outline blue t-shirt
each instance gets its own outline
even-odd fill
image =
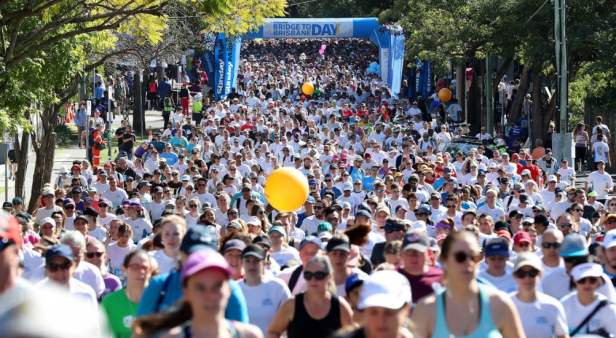
[[[185,148],[188,144],[188,140],[184,137],[178,138],[175,136],[169,140],[169,142],[170,144],[176,147]]]
[[[166,160],[167,164],[171,166],[178,162],[178,155],[174,153],[167,154],[167,152],[164,152],[160,154],[160,157]]]
[[[159,312],[173,304],[183,297],[183,293],[181,285],[181,273],[177,270],[173,270],[172,272],[154,277],[150,282],[148,286],[143,293],[137,311],[137,316],[139,317]],[[241,288],[234,280],[229,280],[231,292],[225,313],[225,318],[245,323],[249,323],[246,301]],[[161,303],[158,309],[156,309],[158,299],[167,278],[170,278]]]

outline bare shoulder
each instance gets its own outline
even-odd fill
[[[498,318],[502,318],[503,315],[507,315],[514,311],[515,305],[512,300],[510,296],[506,293],[497,289],[488,287],[488,288],[483,289],[488,293],[491,312],[494,314],[500,314],[497,316],[493,315],[493,317]]]
[[[255,326],[255,325],[238,322],[234,322],[233,326],[237,331],[240,335],[241,337],[254,338],[263,338],[263,334],[259,327]]]
[[[421,299],[411,313],[411,323],[410,328],[413,336],[423,338],[431,336],[434,328],[436,317],[437,296],[434,293]]]
[[[431,294],[421,299],[417,302],[416,309],[420,309],[424,311],[434,310],[436,309],[437,295],[434,293]]]

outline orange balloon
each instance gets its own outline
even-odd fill
[[[303,93],[307,95],[311,95],[314,91],[314,86],[312,83],[308,82],[307,82],[303,84],[302,89]]]
[[[452,92],[447,88],[442,88],[439,92],[438,94],[439,98],[442,102],[448,102],[452,97]]]
[[[265,194],[268,202],[279,211],[293,212],[303,206],[308,196],[309,192],[308,179],[298,170],[291,167],[282,167],[272,172],[267,179],[265,187]]]

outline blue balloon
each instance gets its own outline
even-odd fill
[[[431,103],[430,107],[431,109],[435,109],[439,107],[441,103],[439,101],[435,101]]]

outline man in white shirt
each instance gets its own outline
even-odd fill
[[[98,174],[99,180],[99,181],[92,183],[91,186],[95,188],[99,194],[103,194],[108,188],[109,190],[109,184],[107,180],[107,172],[104,170],[100,170]]]
[[[76,267],[74,260],[74,256],[71,248],[67,245],[54,244],[47,250],[45,258],[45,271],[48,278],[37,284],[40,286],[50,283],[55,283],[65,287],[71,291],[69,292],[76,295],[87,301],[93,311],[97,311],[98,306],[97,297],[94,291],[89,287],[75,278],[71,277],[75,271]],[[103,288],[104,291],[104,283]]]
[[[541,250],[542,256],[541,261],[543,269],[544,276],[546,276],[556,269],[564,267],[564,262],[560,255],[560,247],[563,241],[564,237],[561,231],[556,229],[547,229],[541,236]]]
[[[498,289],[507,293],[517,290],[517,283],[511,274],[507,273],[506,268],[509,257],[509,242],[504,238],[499,237],[490,240],[485,247],[485,261],[489,267],[485,270],[480,272],[479,276],[491,282]]]
[[[96,299],[101,296],[105,289],[105,286],[102,274],[99,268],[83,260],[83,256],[86,250],[86,243],[83,234],[77,231],[66,231],[62,238],[62,244],[68,246],[72,252],[74,259],[74,265],[73,278],[81,282],[85,285],[89,286],[96,296]]]
[[[125,190],[117,187],[116,178],[114,175],[109,178],[109,188],[100,195],[110,201],[114,207],[121,205],[124,201],[128,200],[128,196]]]
[[[601,160],[597,162],[597,171],[592,172],[587,178],[585,182],[585,190],[589,192],[589,187],[597,193],[597,199],[600,203],[604,203],[608,196],[608,192],[613,191],[614,184],[610,175],[605,172],[605,161]]]

